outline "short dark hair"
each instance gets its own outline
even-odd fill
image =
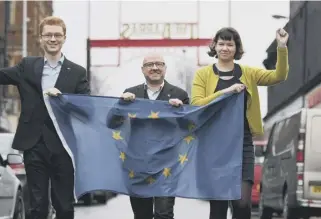
[[[215,50],[215,46],[217,42],[219,39],[226,40],[234,40],[236,47],[236,52],[234,58],[236,60],[240,60],[242,57],[244,53],[242,42],[239,34],[235,29],[230,27],[226,27],[219,30],[216,34],[210,46],[209,45],[210,50],[207,54],[211,57],[216,57],[217,59],[217,53]]]

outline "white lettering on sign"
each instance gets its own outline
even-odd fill
[[[126,23],[122,25],[122,29],[120,33],[120,37],[121,39],[125,39],[138,38],[143,36],[154,37],[160,37],[166,39],[174,38],[177,37],[193,39],[197,37],[197,24],[195,23]]]
[[[184,58],[184,54],[183,50],[188,51],[186,55],[192,55],[196,54],[196,50],[195,48],[181,47],[147,47],[143,48],[138,48],[140,49],[134,48],[127,48],[123,50],[126,52],[122,53],[122,55],[121,62],[124,63],[129,62],[132,60],[139,59],[140,61],[144,55],[151,53],[156,53],[161,54],[165,57],[171,57],[171,59],[178,59],[182,60]]]

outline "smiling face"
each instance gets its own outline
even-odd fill
[[[229,61],[234,60],[235,55],[236,51],[236,45],[234,40],[233,39],[229,40],[224,40],[220,38],[219,38],[215,46],[215,48],[218,58],[219,59],[223,61]]]
[[[146,80],[148,83],[158,85],[163,83],[166,72],[166,65],[164,60],[162,56],[155,54],[151,55],[149,55],[145,57],[143,62],[142,71],[144,75]]]
[[[42,31],[40,38],[40,43],[45,52],[53,56],[57,54],[61,51],[62,47],[65,42],[66,37],[62,26],[56,25],[44,25]]]
[[[210,51],[208,52],[208,56],[217,58],[222,61],[227,62],[225,61],[239,60],[241,59],[244,53],[242,42],[239,33],[233,28],[229,27],[227,28],[223,28],[221,29],[216,33],[212,43],[210,46]]]

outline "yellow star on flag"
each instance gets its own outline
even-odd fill
[[[149,177],[148,177],[146,181],[150,184],[153,184],[156,180],[151,176]]]
[[[163,174],[165,177],[166,178],[170,176],[171,174],[171,168],[164,168],[163,173]]]
[[[113,136],[112,137],[116,140],[122,140],[123,139],[121,135],[119,134],[122,132],[118,131],[113,131]]]
[[[184,138],[184,139],[187,143],[188,145],[193,139],[194,141],[194,137],[190,135]]]
[[[131,118],[136,118],[137,115],[133,113],[128,113],[128,117]]]
[[[129,177],[132,178],[134,178],[135,175],[133,170],[132,169],[129,173]]]
[[[126,158],[126,154],[123,152],[121,152],[119,157],[124,163],[124,161]]]
[[[188,124],[188,130],[190,131],[194,129],[196,127],[194,123],[192,122]]]
[[[159,114],[158,116],[159,112],[155,112],[151,111],[151,114],[147,117],[150,118],[155,119],[159,118]]]
[[[179,161],[182,166],[185,162],[187,162],[188,161],[187,154],[181,155],[180,153],[179,157]]]

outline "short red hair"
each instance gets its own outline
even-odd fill
[[[43,31],[44,26],[46,25],[50,25],[61,26],[63,29],[64,35],[66,35],[66,27],[65,23],[61,18],[53,16],[50,16],[45,18],[41,21],[40,26],[40,36]]]

